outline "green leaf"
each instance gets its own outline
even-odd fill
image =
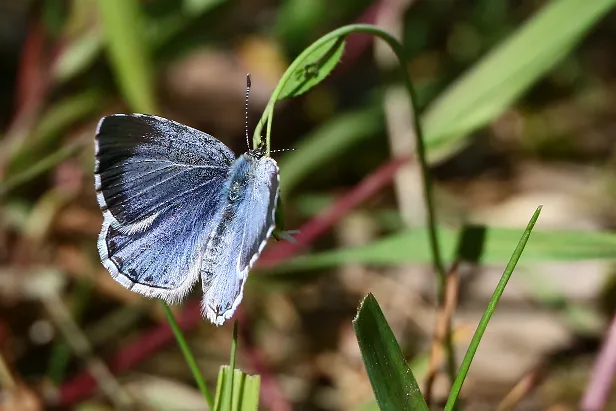
[[[437,160],[465,143],[465,136],[495,119],[534,83],[557,65],[578,43],[589,29],[616,4],[616,0],[595,0],[591,1],[569,0],[552,0],[529,21],[484,58],[447,90],[438,97],[422,118],[425,139],[431,161]]]
[[[99,30],[93,29],[75,39],[63,49],[56,61],[52,69],[52,73],[55,79],[59,82],[63,82],[69,80],[82,72],[91,66],[99,55],[102,47],[102,39]]]
[[[432,257],[428,242],[428,231],[424,228],[416,228],[375,241],[363,246],[320,253],[299,257],[272,269],[267,272],[282,272],[329,267],[351,262],[356,263],[383,265],[396,265],[408,263],[430,263]],[[525,253],[525,262],[562,261],[574,261],[600,259],[616,260],[616,234],[608,232],[555,230],[536,231],[534,235],[533,247]],[[487,227],[485,234],[485,243],[481,258],[482,263],[503,263],[509,260],[511,250],[516,244],[518,237],[518,230],[510,228]],[[449,262],[454,259],[457,247],[458,231],[441,227],[438,231],[438,237],[445,257]]]
[[[417,383],[407,363],[391,329],[388,324],[376,300],[372,294],[368,294],[363,301],[353,322],[354,327],[366,369],[379,407],[383,411],[428,410],[427,406]]]
[[[144,39],[144,23],[138,0],[99,0],[98,4],[102,20],[107,50],[114,73],[124,97],[133,111],[144,113],[153,113],[157,112],[154,94],[152,69],[155,65],[150,61],[149,46]]]
[[[303,57],[299,67],[295,69],[281,89],[278,96],[278,100],[297,96],[302,94],[314,87],[326,78],[339,62],[343,53],[345,41],[342,36],[331,40],[313,49],[311,53]]]
[[[295,151],[286,154],[279,163],[281,179],[280,184],[281,195],[286,196],[307,176],[314,170],[319,168],[348,149],[349,147],[362,141],[369,137],[373,136],[383,128],[383,119],[380,109],[368,108],[342,114],[337,116],[303,138],[296,146]]]
[[[451,390],[444,411],[452,411],[455,407],[458,396],[480,342],[490,319],[495,310],[498,303],[527,243],[533,229],[543,206],[539,206],[534,213],[516,247],[508,263],[481,319],[460,367],[460,369]]]
[[[236,368],[232,374],[232,370],[229,365],[225,365],[220,368],[218,376],[214,410],[219,411],[256,411],[258,408],[260,384],[260,376],[257,375],[253,376],[248,375]],[[230,408],[223,404],[223,400],[229,393],[230,389],[232,393],[232,403]],[[228,383],[232,380],[232,384]]]

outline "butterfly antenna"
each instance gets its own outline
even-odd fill
[[[294,151],[296,150],[293,148],[285,148],[287,149],[282,149],[270,150],[270,153],[277,152]]]
[[[250,147],[248,128],[248,106],[249,94],[251,86],[251,78],[250,74],[247,74],[246,82],[245,103],[245,135],[246,139],[247,147],[250,151],[251,145]]]

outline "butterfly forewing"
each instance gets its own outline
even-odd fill
[[[216,182],[225,178],[229,167],[235,158],[232,152],[218,140],[200,131],[160,117],[143,115],[116,115],[103,118],[99,124],[96,137],[95,183],[99,204],[104,211],[108,210],[112,218],[123,231],[129,231],[132,225],[142,222],[168,207],[172,207],[174,202],[181,202],[184,195],[198,189],[200,185],[207,186],[210,181]]]
[[[126,287],[151,297],[159,297],[175,303],[186,294],[198,279],[200,262],[213,218],[216,214],[219,188],[224,183],[234,156],[228,148],[212,137],[199,131],[159,117],[142,115],[116,115],[101,119],[96,138],[95,184],[99,203],[103,212],[104,220],[98,243],[99,252],[104,265],[116,280]]]

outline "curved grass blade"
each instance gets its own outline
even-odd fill
[[[456,402],[469,369],[482,337],[492,315],[519,260],[541,211],[542,206],[539,206],[534,213],[528,224],[511,257],[495,290],[481,319],[460,367],[460,369],[452,387],[444,411],[450,411],[456,407]]]
[[[144,23],[139,4],[136,0],[98,0],[99,8],[104,29],[104,36],[111,63],[122,93],[132,109],[137,112],[152,114],[157,111],[153,85],[152,65],[148,51],[149,46],[145,40],[144,30]]]
[[[431,251],[427,243],[428,233],[427,228],[416,228],[395,234],[362,246],[301,256],[269,269],[268,273],[280,273],[330,267],[348,263],[372,264],[385,266],[409,263],[429,263],[431,259]],[[616,255],[616,234],[609,232],[562,230],[546,230],[533,232],[533,247],[525,252],[525,262],[604,260],[614,260]],[[486,227],[484,248],[479,262],[486,264],[498,264],[505,263],[510,259],[512,249],[519,239],[519,229],[495,227]],[[437,230],[445,261],[452,261],[455,255],[459,230],[441,227]]]
[[[342,36],[325,43],[316,48],[301,62],[301,66],[294,71],[282,89],[278,97],[279,100],[297,96],[302,94],[314,87],[326,78],[340,61],[344,47],[345,40]]]
[[[353,323],[364,362],[376,399],[381,411],[400,411],[417,410],[428,411],[428,408],[417,383],[405,359],[392,331],[387,322],[373,294],[368,294],[362,302]]]

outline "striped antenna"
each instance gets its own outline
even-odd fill
[[[249,96],[251,85],[251,78],[250,74],[247,74],[246,82],[245,103],[245,134],[247,146],[248,150],[252,149],[251,148],[249,140],[248,123],[248,104]]]

